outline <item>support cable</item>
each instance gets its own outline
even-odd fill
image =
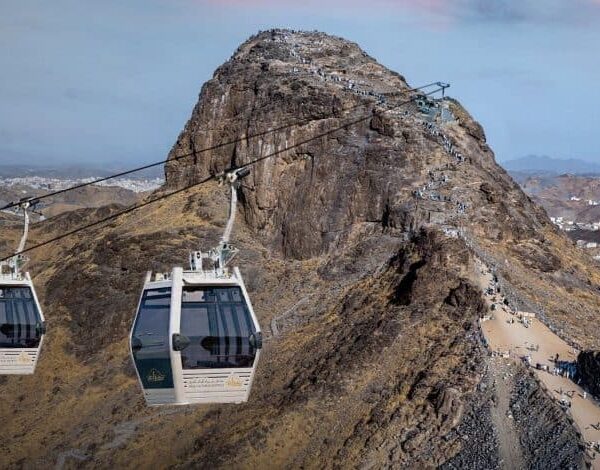
[[[0,259],[0,262],[5,261],[13,257],[32,251],[102,224],[113,220],[154,203],[175,195],[180,194],[192,188],[196,188],[220,177],[223,173],[216,175],[211,175],[199,181],[192,184],[165,194],[160,194],[155,197],[134,205],[126,209],[54,237],[25,249],[23,249],[7,257]],[[268,154],[241,165],[227,169],[224,173],[234,172],[257,164],[270,158],[276,157],[290,150],[335,133],[342,130],[371,119],[373,116],[372,112],[334,128],[320,133],[304,140]],[[397,104],[388,109],[383,110],[382,114],[391,111],[415,101],[418,97],[415,97]],[[443,88],[441,87],[423,95],[428,96],[440,92]]]
[[[320,120],[336,116],[333,113],[324,117],[301,120],[287,123],[275,128],[236,138],[232,140],[194,151],[148,164],[83,183],[78,184],[70,187],[47,193],[30,199],[33,204],[44,199],[89,186],[93,185],[124,176],[169,163],[196,156],[203,153],[219,149],[230,145],[271,134],[277,132],[293,127],[306,125]],[[429,84],[407,90],[403,90],[399,93],[408,93],[430,87],[434,85],[440,86],[441,82],[434,82]],[[373,104],[372,102],[362,103],[343,109],[337,112],[349,112],[361,107],[367,106]],[[20,202],[12,202],[0,208],[0,210],[7,210],[19,206]]]

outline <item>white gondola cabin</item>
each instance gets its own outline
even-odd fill
[[[147,405],[219,403],[240,403],[248,400],[262,345],[262,335],[239,269],[230,270],[226,267],[237,251],[228,242],[235,216],[237,179],[248,173],[228,174],[227,179],[231,184],[231,203],[229,220],[220,244],[208,253],[195,252],[190,255],[191,269],[174,268],[170,274],[147,274],[131,334],[131,353]]]
[[[148,405],[247,402],[260,352],[261,332],[239,271],[236,267],[230,275],[219,277],[176,267],[168,277],[159,274],[153,281],[148,275],[139,304],[138,313],[132,331],[132,352],[139,379]]]
[[[19,271],[24,259],[21,255],[15,255],[11,260],[0,263],[0,375],[28,375],[34,373],[38,360],[45,332],[45,326],[44,317],[29,274]],[[16,253],[23,251],[27,236],[29,220],[27,210],[29,203],[24,201],[20,206],[24,213],[24,233]]]

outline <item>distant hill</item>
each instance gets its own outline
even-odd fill
[[[566,174],[595,175],[600,174],[600,164],[578,159],[560,159],[543,156],[531,155],[501,163],[502,166],[510,172],[540,173],[555,174]]]
[[[510,172],[512,176],[526,193],[536,202],[544,207],[549,216],[560,217],[577,222],[584,223],[598,222],[600,218],[600,205],[590,205],[588,201],[600,201],[600,176],[567,174],[553,175],[548,173],[518,172]]]
[[[63,190],[123,171],[123,169],[100,169],[87,166],[61,166],[51,167],[16,165],[0,165],[0,207],[25,197],[32,197],[46,196],[35,209],[46,217],[52,217],[62,213],[84,208],[95,208],[111,204],[132,205],[145,195],[159,187],[162,183],[162,169],[151,168],[141,172],[109,180],[50,197],[45,195],[52,192]]]
[[[116,167],[98,167],[82,164],[44,166],[42,165],[14,165],[0,164],[0,178],[7,178],[37,176],[52,178],[75,178],[104,177],[131,169],[131,167],[125,168],[120,166]],[[162,164],[127,176],[133,179],[138,178],[143,179],[160,177],[164,177],[164,170]]]

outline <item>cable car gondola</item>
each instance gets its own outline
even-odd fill
[[[243,169],[228,173],[222,177],[231,184],[231,200],[229,216],[225,232],[218,246],[209,252],[193,252],[190,256],[190,271],[177,267],[168,274],[147,274],[131,334],[131,353],[147,405],[217,403],[242,403],[248,399],[262,345],[262,334],[240,272],[237,266],[230,271],[227,265],[238,251],[228,243],[235,217],[239,180],[250,172]]]
[[[0,263],[0,375],[26,375],[34,373],[45,332],[44,318],[29,273],[22,273],[20,269],[24,261],[22,255],[15,255],[11,260]],[[27,210],[29,206],[29,202],[22,202],[20,206],[24,213],[24,232],[17,251],[19,254],[23,249],[27,238],[29,221]]]

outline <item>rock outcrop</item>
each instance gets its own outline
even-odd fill
[[[581,384],[591,393],[596,397],[600,396],[600,352],[588,350],[589,351],[583,351],[578,355],[577,362],[577,375],[581,380]]]

